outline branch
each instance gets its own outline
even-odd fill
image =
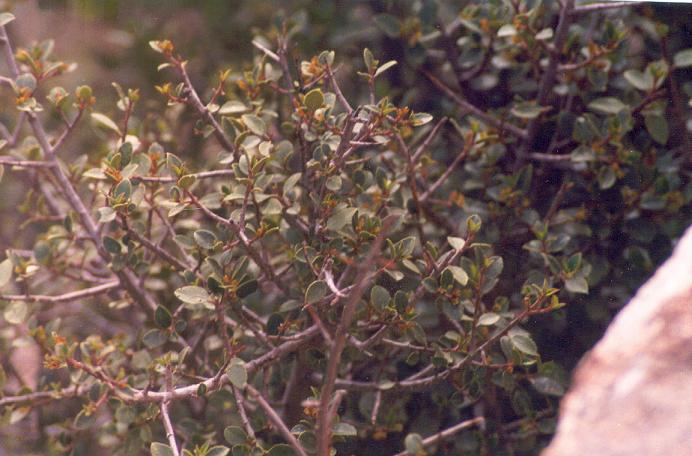
[[[186,69],[186,63],[176,59],[174,62],[179,72],[183,79],[184,84],[190,96],[189,99],[192,106],[197,110],[199,114],[211,124],[214,130],[214,136],[224,149],[234,154],[235,158],[238,159],[238,150],[232,142],[227,136],[213,115],[201,100],[190,79]]]
[[[208,391],[213,391],[219,389],[229,382],[227,376],[221,376],[220,378],[212,377],[191,385],[180,387],[173,389],[169,392],[156,392],[141,390],[130,390],[134,392],[125,400],[136,403],[159,402],[167,399],[174,400],[196,396],[199,386],[204,384]],[[294,338],[280,345],[260,356],[246,363],[245,367],[249,375],[267,365],[275,362],[287,354],[295,351],[307,344],[315,337],[319,334],[319,328],[314,325],[309,328],[295,335]]]
[[[448,378],[449,376],[463,368],[475,358],[480,353],[496,342],[510,330],[525,318],[531,314],[530,310],[525,309],[505,326],[459,361],[445,370],[429,376],[423,377],[421,373],[415,374],[406,380],[398,381],[388,385],[384,389],[379,383],[342,379],[337,379],[334,384],[337,387],[349,390],[358,391],[385,391],[390,389],[399,392],[409,391],[413,392],[422,390]],[[421,372],[428,373],[435,369],[431,364]]]
[[[457,156],[440,177],[419,197],[419,202],[423,203],[448,179],[451,174],[457,167],[468,155],[474,143],[474,142],[467,140],[462,151]]]
[[[280,59],[278,55],[263,45],[257,40],[253,40],[252,42],[253,46],[254,46],[265,54],[270,58],[275,61],[275,62],[280,63]]]
[[[417,163],[420,158],[425,152],[434,138],[435,138],[442,126],[448,121],[448,117],[444,117],[439,120],[431,130],[424,140],[416,149],[414,153],[411,158],[412,163]]]
[[[268,280],[276,285],[284,294],[289,294],[288,286],[276,276],[273,269],[270,264],[266,262],[262,256],[252,246],[243,228],[233,221],[222,217],[216,214],[206,207],[190,192],[186,190],[185,193],[191,200],[194,205],[201,209],[204,214],[211,219],[221,224],[230,228],[238,239],[243,248],[262,271]]]
[[[317,422],[317,441],[318,455],[328,455],[331,441],[331,424],[332,414],[329,405],[337,376],[337,372],[342,353],[348,336],[348,329],[355,313],[357,304],[369,283],[373,277],[369,269],[376,260],[379,254],[386,235],[394,221],[394,217],[388,217],[384,221],[379,233],[373,242],[366,257],[358,266],[358,275],[355,281],[355,286],[349,295],[342,312],[339,323],[335,332],[334,340],[330,353],[324,381],[321,389]]]
[[[500,120],[468,102],[462,98],[435,76],[425,70],[421,70],[424,75],[440,90],[452,99],[458,105],[483,121],[501,131],[507,131],[519,138],[528,138],[528,132],[512,124]]]
[[[160,407],[163,422],[166,433],[169,443],[174,455],[177,456],[180,454],[178,448],[173,427],[170,419],[168,407],[169,403],[168,401],[162,401]]]
[[[145,247],[149,249],[180,271],[184,271],[188,269],[192,269],[192,266],[187,265],[164,249],[158,246],[151,241],[134,230],[125,225],[126,231]]]
[[[100,294],[119,287],[121,282],[117,281],[109,282],[93,287],[56,296],[36,295],[0,295],[0,300],[36,302],[54,303],[72,301]]]
[[[328,63],[326,66],[326,70],[328,77],[330,83],[338,99],[348,114],[352,114],[353,110],[348,101],[343,94],[335,78],[330,65]]]
[[[547,67],[539,83],[538,90],[536,105],[542,108],[546,103],[554,85],[557,73],[561,51],[568,37],[568,33],[571,22],[571,17],[570,15],[574,8],[574,0],[564,0],[561,9],[558,23],[553,44],[555,50],[550,54]],[[540,125],[539,121],[542,116],[538,116],[530,121],[527,127],[527,133],[523,143],[517,153],[517,160],[515,166],[520,167],[525,162],[529,151],[539,130]]]
[[[51,168],[56,165],[52,162],[44,161],[40,161],[22,160],[14,159],[10,157],[0,157],[0,165],[14,166],[28,168]]]
[[[570,13],[571,15],[576,16],[587,13],[597,11],[627,7],[636,6],[640,5],[645,2],[631,1],[622,1],[618,2],[614,1],[613,2],[593,3],[584,5],[576,6]]]
[[[485,421],[485,417],[478,417],[473,419],[467,420],[437,433],[423,440],[421,444],[425,447],[434,445],[446,439],[463,430],[471,427],[475,425],[483,425]],[[396,454],[395,456],[408,456],[409,454],[406,450]]]
[[[92,384],[86,385],[83,384],[78,387],[67,387],[57,391],[39,391],[16,396],[8,396],[0,397],[0,407],[13,405],[26,404],[35,405],[35,402],[38,402],[50,400],[56,400],[80,396],[85,393],[91,388]]]
[[[243,396],[239,389],[232,384],[231,387],[238,409],[239,414],[244,428],[247,435],[253,440],[255,440],[255,433],[253,428],[248,418],[245,408],[245,401]]]
[[[247,384],[246,388],[264,411],[267,417],[283,436],[291,447],[294,449],[299,456],[307,456],[307,454],[300,444],[287,427],[286,425],[278,414],[259,392],[249,384]]]
[[[37,140],[48,162],[54,163],[50,169],[56,180],[62,195],[78,215],[82,225],[96,246],[98,254],[106,263],[110,261],[111,256],[103,246],[98,227],[65,172],[59,164],[56,153],[58,148],[51,146],[43,126],[34,113],[28,113],[28,119]],[[139,284],[137,278],[131,270],[126,269],[114,272],[131,297],[147,308],[152,314],[157,306],[153,299]],[[10,42],[4,26],[0,26],[0,42],[5,43],[3,47],[7,64],[15,78],[18,73],[18,68],[12,51]],[[61,137],[56,145],[61,145],[66,135],[72,129],[68,129]]]
[[[222,169],[189,174],[193,176],[198,179],[213,178],[217,177],[234,176],[234,173],[232,169]],[[131,180],[135,181],[150,182],[166,183],[173,182],[177,182],[179,178],[171,176],[132,176]]]

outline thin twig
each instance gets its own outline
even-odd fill
[[[8,157],[0,157],[0,165],[13,166],[28,168],[50,168],[56,165],[55,163],[44,161],[21,160],[15,159]]]
[[[575,16],[587,13],[611,9],[617,9],[625,7],[631,7],[640,5],[645,2],[631,1],[622,1],[618,2],[614,1],[612,2],[594,3],[583,5],[577,6],[569,13],[574,16]]]
[[[186,194],[190,199],[194,205],[198,207],[207,217],[231,229],[240,242],[240,244],[250,257],[264,273],[268,281],[276,285],[283,293],[288,294],[288,288],[285,281],[278,279],[272,267],[251,244],[243,228],[235,222],[217,215],[205,206],[190,192],[186,190]]]
[[[120,282],[116,280],[93,287],[85,289],[54,296],[40,295],[0,295],[0,300],[15,301],[40,302],[53,303],[73,301],[97,295],[119,287],[120,286]]]
[[[262,394],[249,384],[247,384],[246,389],[257,402],[264,411],[268,418],[299,456],[307,456],[306,452],[290,431],[279,415],[265,399]]]
[[[191,81],[187,71],[185,62],[179,61],[176,59],[174,63],[183,80],[185,86],[189,95],[189,99],[190,103],[205,120],[212,125],[215,138],[221,145],[225,149],[229,152],[233,153],[235,158],[238,159],[238,150],[233,143],[228,137],[216,119],[213,115],[201,100]]]
[[[426,152],[431,142],[435,138],[442,126],[448,121],[448,117],[444,117],[440,119],[430,131],[424,140],[416,149],[414,153],[411,158],[412,163],[417,163],[422,155]]]
[[[98,227],[66,173],[59,164],[57,156],[57,148],[52,146],[48,140],[48,136],[43,126],[34,113],[28,113],[28,121],[41,148],[47,160],[55,164],[50,169],[57,182],[62,195],[78,215],[81,223],[96,246],[98,254],[107,264],[110,260],[110,255],[105,249],[102,242]],[[147,310],[153,313],[157,306],[153,299],[145,289],[140,285],[138,280],[129,268],[114,272],[128,293]],[[0,42],[4,43],[3,47],[7,64],[13,75],[18,74],[18,69],[11,45],[4,26],[0,26]],[[68,128],[56,145],[61,145],[72,128]]]
[[[426,447],[434,445],[452,436],[461,431],[476,425],[482,425],[485,421],[484,417],[479,417],[464,421],[444,430],[422,440],[423,447]],[[409,454],[406,450],[395,454],[395,456],[408,456]]]
[[[459,153],[441,176],[420,196],[419,200],[421,204],[425,202],[449,177],[456,169],[461,162],[468,156],[473,145],[473,141],[466,141],[463,150]]]
[[[348,330],[355,312],[357,304],[371,280],[373,275],[370,271],[371,266],[379,255],[381,247],[388,232],[394,221],[394,217],[389,217],[384,220],[381,230],[373,242],[366,257],[359,264],[355,285],[348,297],[347,301],[344,305],[340,320],[336,330],[320,395],[317,422],[317,441],[318,455],[328,455],[331,441],[331,423],[332,417],[329,406],[337,375],[338,367],[348,334]]]
[[[168,406],[169,406],[169,401],[162,401],[160,407],[163,422],[166,433],[169,443],[174,455],[177,456],[180,454],[178,448],[173,427],[170,418]]]
[[[569,28],[571,24],[571,13],[574,7],[574,0],[564,0],[560,12],[558,24],[555,33],[554,44],[554,51],[550,54],[547,66],[542,76],[538,86],[538,93],[536,103],[538,107],[543,107],[546,103],[555,83],[559,62],[563,47],[568,37]],[[539,130],[541,115],[530,120],[527,129],[527,134],[517,153],[517,159],[515,163],[515,168],[517,169],[524,164],[530,149]]]
[[[231,177],[235,176],[233,169],[223,169],[219,170],[215,170],[188,174],[197,179],[203,179],[210,178],[231,176]],[[167,183],[172,182],[177,182],[179,178],[172,176],[132,176],[131,180],[135,181]]]
[[[519,138],[528,138],[527,131],[516,126],[498,119],[463,99],[439,79],[427,71],[421,70],[424,75],[439,89],[451,98],[459,106],[493,127],[501,131],[507,131]]]

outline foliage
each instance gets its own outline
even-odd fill
[[[616,310],[667,253],[690,219],[688,84],[679,85],[692,63],[689,49],[676,49],[676,31],[629,10],[563,1],[471,2],[459,9],[450,2],[373,3],[372,36],[357,54],[317,48],[332,31],[308,33],[314,25],[300,12],[255,31],[251,63],[227,68],[210,60],[199,64],[216,67],[203,90],[178,44],[165,38],[150,41],[146,58],[159,57],[156,91],[112,85],[117,99],[112,107],[87,84],[63,89],[55,80],[76,67],[53,58],[51,40],[13,49],[5,31],[22,23],[10,13],[0,14],[0,36],[8,70],[0,85],[17,110],[2,115],[0,166],[5,166],[5,186],[26,186],[25,201],[5,217],[5,225],[31,228],[13,240],[0,264],[1,307],[5,324],[1,336],[0,403],[3,427],[21,426],[40,413],[40,436],[35,443],[44,454],[264,455],[305,454],[534,454],[553,434],[557,402],[567,387],[567,372]],[[6,355],[28,346],[39,347],[44,364],[33,386]],[[633,48],[646,57],[631,59]]]

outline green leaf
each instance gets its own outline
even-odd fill
[[[517,34],[517,29],[511,24],[505,24],[498,29],[497,36],[501,38],[513,36]]]
[[[406,436],[404,442],[405,448],[407,452],[410,456],[417,456],[423,452],[424,447],[422,438],[419,434],[415,433],[411,433]]]
[[[368,73],[372,73],[373,69],[376,65],[374,57],[372,53],[368,48],[364,48],[363,53],[363,57],[365,65],[368,71]]]
[[[326,51],[323,51],[319,54],[318,59],[319,63],[323,65],[332,65],[334,60],[335,55],[335,51],[330,51],[324,50]]]
[[[540,393],[546,395],[559,397],[564,395],[565,391],[565,387],[556,380],[550,377],[546,376],[536,376],[538,377],[531,378],[530,381],[533,387]]]
[[[610,166],[603,166],[599,171],[597,177],[600,189],[605,190],[611,188],[615,184],[616,180],[616,176],[613,170]]]
[[[349,437],[353,437],[357,436],[357,429],[352,425],[344,422],[340,422],[333,425],[332,430],[332,434],[335,436]]]
[[[248,374],[243,360],[239,358],[233,358],[230,362],[229,366],[226,371],[226,375],[229,380],[235,387],[240,388],[245,388],[248,378]]]
[[[460,285],[465,286],[468,282],[468,276],[465,270],[458,266],[449,266],[445,269],[450,271],[455,281],[459,283]]]
[[[324,96],[322,90],[317,88],[310,91],[306,94],[304,99],[304,103],[306,107],[310,112],[314,112],[320,108],[324,105]]]
[[[247,435],[245,431],[241,427],[235,426],[229,426],[224,429],[224,438],[229,444],[234,445],[243,444],[247,442]]]
[[[596,155],[592,148],[588,146],[584,145],[580,145],[570,153],[570,161],[575,163],[588,162],[596,160]]]
[[[375,22],[382,30],[385,34],[392,38],[397,38],[400,34],[402,25],[400,21],[395,17],[391,15],[387,14],[379,14],[373,17]]]
[[[23,73],[18,76],[15,80],[15,84],[18,88],[22,88],[27,89],[32,92],[36,89],[37,83],[36,77],[30,73]]]
[[[338,231],[348,224],[350,225],[353,216],[358,209],[351,207],[344,207],[336,210],[333,214],[327,221],[326,225],[327,229],[334,231]]]
[[[96,418],[94,413],[87,415],[87,413],[83,410],[78,413],[78,414],[75,418],[73,424],[74,428],[78,430],[83,430],[87,429],[92,426],[96,423]]]
[[[203,288],[196,286],[185,286],[177,289],[174,293],[176,297],[185,303],[189,304],[198,305],[204,305],[210,302],[210,297],[207,291]]]
[[[114,220],[117,214],[113,208],[106,206],[107,207],[102,207],[98,209],[98,223],[106,223]]]
[[[311,283],[306,290],[305,295],[305,304],[313,304],[317,302],[323,298],[327,294],[328,288],[327,283],[321,280],[319,280]]]
[[[396,249],[401,257],[406,258],[410,257],[415,249],[416,241],[416,237],[410,236],[399,241],[396,245]]]
[[[266,125],[264,121],[259,117],[255,115],[249,114],[243,114],[241,118],[246,127],[253,133],[259,136],[263,136],[266,131]]]
[[[258,288],[258,284],[257,280],[253,279],[244,282],[240,285],[238,287],[236,291],[236,296],[240,298],[244,298],[255,292]]]
[[[231,450],[227,447],[221,445],[217,445],[212,447],[210,447],[205,456],[227,456]]]
[[[493,312],[489,312],[480,316],[478,320],[478,326],[491,326],[498,322],[501,318],[499,314]]]
[[[463,238],[449,236],[447,239],[448,243],[456,250],[461,250],[464,248],[466,240],[462,239]]]
[[[295,173],[290,176],[284,181],[283,188],[283,194],[285,194],[293,190],[293,189],[301,178],[301,173]]]
[[[327,179],[325,184],[326,188],[330,190],[330,191],[337,192],[342,186],[342,180],[340,176],[332,176]]]
[[[539,41],[543,41],[551,39],[553,37],[554,33],[552,28],[544,28],[535,35],[535,39]]]
[[[107,177],[103,170],[99,168],[92,168],[83,172],[82,175],[85,178],[90,178],[99,180],[103,180],[107,179]]]
[[[642,72],[635,69],[631,69],[624,72],[623,76],[627,81],[629,83],[638,90],[645,91],[651,90],[653,88],[654,82],[652,75],[648,72]]]
[[[117,240],[113,238],[108,236],[103,236],[103,245],[106,251],[112,254],[120,254],[122,250],[122,245]]]
[[[649,114],[645,116],[645,125],[647,130],[653,139],[659,144],[664,145],[668,142],[669,136],[669,130],[667,121],[662,115],[656,114]]]
[[[603,98],[598,98],[592,101],[588,104],[588,108],[593,111],[603,114],[609,114],[613,115],[618,113],[622,110],[628,107],[620,100],[616,98],[612,97],[601,97]]]
[[[15,20],[15,16],[12,14],[8,12],[2,12],[4,13],[0,13],[0,26],[4,26],[14,20]]]
[[[582,263],[582,256],[581,252],[577,252],[568,258],[565,264],[566,268],[566,272],[573,273],[577,271],[580,267]]]
[[[479,215],[475,214],[471,214],[467,219],[466,223],[468,232],[471,233],[475,233],[479,231],[482,225],[482,220]]]
[[[231,100],[224,103],[218,111],[218,114],[223,115],[235,114],[245,112],[250,109],[241,102],[237,100]]]
[[[586,280],[582,277],[573,277],[566,280],[565,283],[565,288],[569,291],[573,293],[588,294],[589,290],[588,284]]]
[[[12,301],[4,308],[3,315],[4,319],[10,324],[16,325],[22,323],[26,320],[29,310],[26,302],[22,301]]]
[[[177,184],[180,187],[184,189],[188,189],[195,183],[197,178],[193,175],[191,174],[187,174],[182,176],[178,179]]]
[[[163,306],[159,305],[155,310],[154,319],[157,325],[162,328],[168,328],[172,323],[172,316],[169,310]]]
[[[684,68],[692,66],[692,47],[684,50],[677,52],[674,57],[674,65],[678,68]]]
[[[378,285],[372,287],[370,295],[370,302],[375,308],[379,310],[383,310],[389,303],[391,299],[389,292],[383,287]]]
[[[396,60],[391,60],[387,62],[378,67],[374,75],[376,77],[380,75],[386,71],[390,68],[394,66],[398,63]]]
[[[150,451],[152,456],[176,456],[174,452],[170,446],[160,443],[156,442],[152,442],[150,446]]]
[[[8,258],[1,262],[0,263],[0,288],[1,288],[8,284],[12,278],[13,270],[13,262]]]
[[[533,356],[538,356],[538,349],[535,343],[529,336],[522,334],[516,334],[511,337],[511,341],[515,348],[520,351],[528,355]]]
[[[216,236],[213,232],[206,230],[201,229],[197,230],[193,234],[193,238],[196,244],[200,247],[204,249],[212,249],[217,240]]]
[[[547,108],[539,106],[534,103],[528,102],[523,102],[517,104],[511,108],[510,112],[516,117],[524,119],[534,119],[541,115],[541,114]]]
[[[129,199],[132,193],[132,185],[130,179],[122,179],[116,186],[113,191],[113,196],[116,198],[122,197],[125,199]]]
[[[102,128],[110,130],[118,134],[118,135],[122,135],[120,129],[116,123],[104,114],[97,112],[93,112],[91,115],[91,119],[94,125]]]
[[[121,423],[129,424],[133,423],[136,417],[135,409],[130,406],[122,405],[117,408],[115,415],[116,420]]]
[[[433,116],[427,113],[421,112],[420,113],[416,113],[411,116],[412,125],[415,126],[421,126],[426,124],[433,120]]]
[[[158,329],[151,329],[145,333],[142,339],[143,343],[147,348],[152,349],[162,346],[167,340],[166,334],[162,331]]]

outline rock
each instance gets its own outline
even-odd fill
[[[576,370],[571,389],[563,400],[556,436],[550,446],[543,452],[543,456],[576,456],[588,455],[611,456],[692,455],[692,226],[680,240],[671,258],[663,264],[614,320],[599,343],[585,357]]]

